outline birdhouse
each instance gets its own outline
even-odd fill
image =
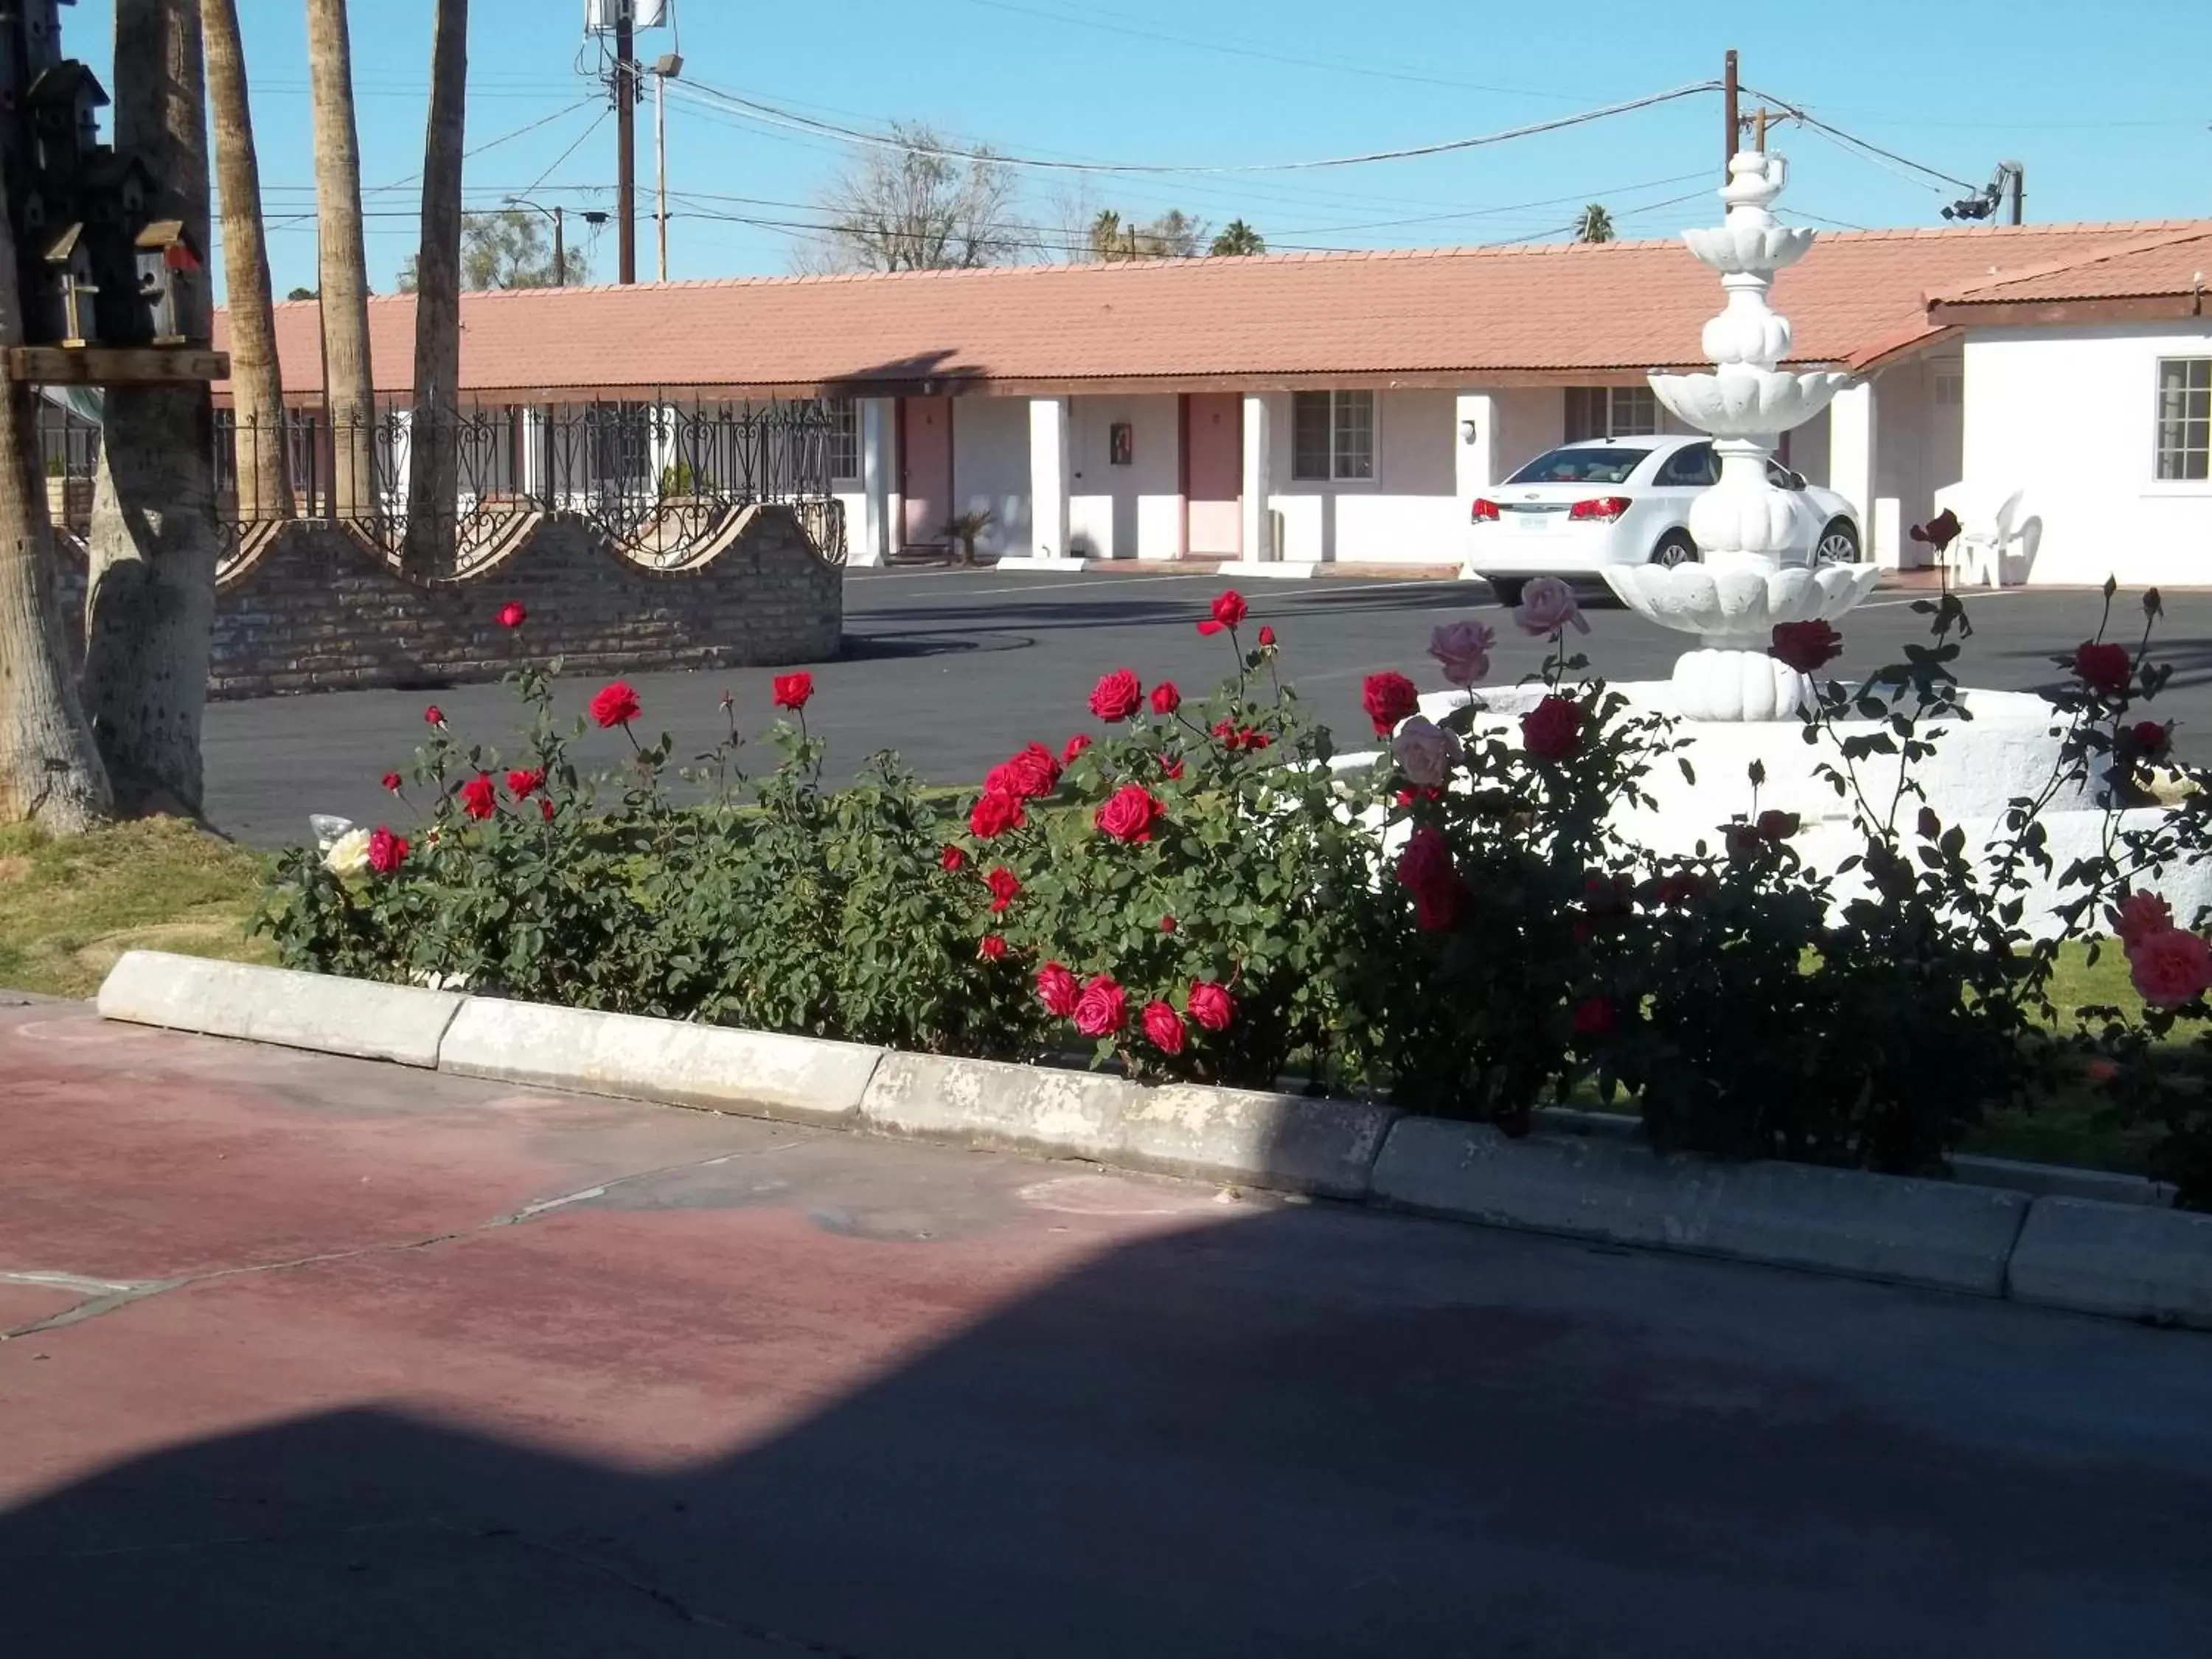
[[[40,255],[47,276],[42,289],[48,301],[46,308],[52,325],[58,328],[59,343],[68,348],[82,348],[98,338],[94,307],[100,289],[94,279],[90,252],[82,222],[69,224]]]
[[[111,100],[95,76],[82,62],[64,59],[39,71],[26,95],[41,171],[64,175],[73,173],[99,146],[97,111]]]
[[[167,220],[149,224],[136,239],[138,296],[150,317],[153,344],[178,345],[186,343],[188,319],[194,316],[193,288],[202,276],[204,263],[180,221]]]

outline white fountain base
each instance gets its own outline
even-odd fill
[[[1728,821],[1771,809],[1797,813],[1803,826],[1792,845],[1811,866],[1832,873],[1839,903],[1866,893],[1863,879],[1838,866],[1864,849],[1847,804],[1817,769],[1838,758],[1832,744],[1808,744],[1797,719],[1708,720],[1685,717],[1679,680],[1614,685],[1637,708],[1677,717],[1675,734],[1686,746],[1659,762],[1644,781],[1653,804],[1619,806],[1613,822],[1628,839],[1657,854],[1719,853]],[[1973,720],[1944,724],[1934,755],[1911,769],[1944,826],[1962,829],[1971,846],[1989,847],[2008,838],[2004,818],[2011,799],[2042,791],[2060,750],[2051,705],[2033,695],[1978,690],[1963,694]],[[2075,788],[2054,799],[2043,815],[2057,871],[2102,848],[2106,816],[2090,789]],[[2172,871],[2151,884],[2185,921],[2212,902],[2212,866]],[[1517,744],[1519,717],[1545,694],[1539,685],[1482,690],[1487,709],[1478,726],[1501,731]],[[2041,936],[2060,931],[2055,908],[2069,896],[2052,881],[2039,879],[2030,892],[2023,927]],[[1856,764],[1862,792],[1885,811],[1899,780],[1898,758],[1875,756]],[[1466,700],[1452,692],[1424,698],[1423,713],[1438,720]],[[2149,807],[2121,814],[2124,827],[2148,827],[2164,811]],[[1919,803],[1907,797],[1897,817],[1910,841]],[[1852,720],[1841,725],[1844,735],[1881,730],[1875,723]],[[1764,769],[1765,782],[1755,793],[1747,774],[1754,762]],[[1694,782],[1675,763],[1687,761]]]

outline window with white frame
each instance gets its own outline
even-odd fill
[[[1358,482],[1372,480],[1376,474],[1376,394],[1368,391],[1301,392],[1293,396],[1292,477],[1300,482]]]
[[[1595,439],[1655,434],[1659,431],[1659,411],[1656,396],[1648,386],[1620,386],[1613,387],[1567,387],[1565,441],[1571,443]]]
[[[2161,359],[2158,364],[2155,476],[2160,481],[2206,481],[2212,477],[2212,357]]]
[[[832,482],[854,482],[861,477],[860,422],[858,400],[850,397],[828,398],[827,405],[830,416],[829,471]]]

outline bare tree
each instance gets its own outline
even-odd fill
[[[1203,222],[1173,209],[1149,222],[1125,221],[1117,211],[1108,210],[1100,211],[1091,222],[1089,233],[1090,256],[1096,260],[1115,262],[1164,258],[1197,258],[1204,244],[1207,228]]]
[[[249,519],[289,518],[295,513],[284,432],[280,367],[275,342],[271,282],[262,210],[259,171],[252,130],[236,0],[203,0],[202,16],[217,179],[222,207],[222,239],[228,301],[231,382],[237,413],[237,486],[242,514]]]
[[[825,188],[817,203],[830,222],[826,247],[801,264],[831,270],[887,271],[967,268],[1013,262],[1035,244],[1035,234],[1013,210],[1017,185],[1012,169],[986,153],[951,154],[927,125],[894,123],[896,150],[872,149]]]
[[[419,574],[451,574],[454,567],[463,222],[462,205],[467,65],[468,0],[437,0],[416,281],[415,389],[410,429],[406,565]]]
[[[203,383],[184,386],[118,386],[104,393],[102,448],[94,489],[82,696],[118,806],[127,811],[199,812],[204,797],[200,740],[210,657],[218,556],[210,387]],[[143,159],[154,181],[154,216],[181,221],[193,246],[208,246],[210,192],[199,0],[117,0],[113,91],[117,147]],[[190,339],[208,339],[211,325],[204,283],[181,284],[179,331]]]
[[[307,0],[320,251],[319,293],[334,453],[332,489],[335,507],[343,515],[369,518],[378,511],[374,426],[375,412],[368,310],[368,292],[346,0]]]
[[[1615,240],[1615,229],[1608,210],[1601,204],[1592,204],[1586,206],[1578,216],[1572,238],[1577,243],[1591,244],[1610,243]]]

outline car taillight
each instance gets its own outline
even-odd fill
[[[1628,497],[1607,496],[1574,502],[1569,512],[1569,520],[1612,521],[1622,517],[1632,504]]]
[[[1500,510],[1497,503],[1486,499],[1477,499],[1473,503],[1471,517],[1471,522],[1495,522],[1500,520]]]

